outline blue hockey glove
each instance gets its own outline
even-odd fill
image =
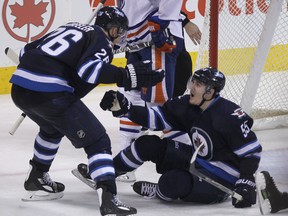
[[[133,89],[138,89],[142,87],[148,87],[156,85],[157,83],[162,81],[164,77],[164,70],[151,70],[150,67],[151,62],[150,61],[146,61],[142,62],[140,61],[132,64],[128,64],[123,72],[123,81],[122,85],[117,85],[119,86],[123,86],[125,90],[125,91],[129,91]]]
[[[241,178],[237,180],[235,184],[235,188],[234,191],[239,194],[242,195],[243,199],[244,200],[239,201],[234,198],[232,198],[232,205],[236,208],[241,208],[250,207],[254,204],[256,203],[256,185],[254,180],[244,179],[245,178]]]
[[[152,39],[156,47],[158,47],[161,51],[166,52],[172,52],[173,48],[177,47],[176,46],[175,40],[173,38],[168,28],[167,28],[169,24],[169,21],[162,20],[157,16],[152,16],[148,21],[148,23],[149,29],[151,33]]]
[[[116,117],[120,117],[126,114],[130,109],[132,104],[131,103],[131,102],[126,99],[124,95],[117,91],[110,90],[110,91],[105,92],[105,93],[100,103],[100,107],[104,110],[107,110],[112,111],[113,116]]]

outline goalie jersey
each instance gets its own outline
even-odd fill
[[[229,183],[234,184],[238,177],[253,176],[258,167],[261,155],[262,148],[255,134],[251,129],[254,120],[242,110],[239,106],[232,102],[219,96],[214,101],[207,109],[203,111],[197,106],[189,104],[189,95],[185,95],[168,101],[162,106],[146,107],[132,106],[128,114],[131,120],[148,128],[159,130],[178,130],[189,133],[194,150],[204,142],[204,146],[199,152],[197,158],[197,165],[205,169]]]
[[[80,97],[84,96],[98,84],[111,76],[110,72],[116,69],[110,65],[113,58],[112,48],[112,44],[108,37],[98,26],[86,25],[78,23],[69,23],[60,27],[54,31],[41,38],[26,45],[21,51],[20,58],[20,63],[9,81],[21,87],[40,92],[59,92],[64,91],[76,94]],[[105,78],[100,74],[105,73]]]

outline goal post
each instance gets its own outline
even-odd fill
[[[248,79],[245,86],[240,104],[243,109],[248,113],[251,113],[252,106],[258,89],[261,77],[268,54],[273,37],[276,27],[279,16],[282,8],[283,0],[273,0],[270,4],[264,23],[262,33],[261,31],[259,42],[255,52],[254,58],[251,66],[249,76],[248,74]]]
[[[288,1],[282,0],[206,0],[205,14],[200,45],[195,68],[198,69],[202,67],[215,66],[226,75],[227,80],[226,85],[222,93],[223,96],[238,104],[255,119],[255,127],[261,129],[276,127],[276,122],[283,126],[288,126],[288,56],[288,39],[287,35],[288,29]],[[261,127],[257,126],[257,122],[261,122]],[[214,14],[218,15],[217,20]],[[218,7],[215,7],[215,1]],[[280,121],[281,117],[284,121]],[[270,124],[271,120],[274,124]]]

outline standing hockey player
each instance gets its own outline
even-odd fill
[[[277,187],[274,181],[273,177],[271,177],[268,171],[260,171],[262,172],[257,172],[256,177],[256,185],[258,198],[258,202],[260,209],[261,214],[276,213],[280,211],[286,209],[287,211],[288,207],[288,193],[286,192],[280,192]]]
[[[224,201],[227,194],[204,181],[200,181],[198,177],[190,174],[189,169],[192,151],[202,144],[204,145],[198,154],[196,165],[196,169],[242,196],[242,201],[236,200],[233,196],[232,203],[236,208],[249,207],[256,203],[256,189],[254,176],[259,164],[262,148],[255,134],[251,129],[254,120],[249,116],[236,104],[220,96],[220,92],[225,86],[225,77],[223,73],[213,68],[206,68],[195,71],[187,85],[191,95],[187,95],[167,101],[163,106],[143,107],[133,105],[119,92],[110,91],[106,92],[100,104],[101,108],[105,110],[112,110],[113,116],[120,116],[125,115],[133,121],[148,128],[160,130],[180,130],[188,133],[191,139],[192,146],[187,145],[167,139],[161,139],[157,136],[143,136],[139,138],[129,147],[122,151],[113,159],[116,173],[124,173],[136,169],[146,161],[156,162],[157,171],[162,174],[157,184],[148,182],[136,182],[133,187],[136,192],[143,196],[154,197],[156,196],[164,200],[180,199],[186,201],[204,203],[216,203]]]
[[[165,68],[165,77],[162,82],[158,84],[153,88],[144,88],[124,93],[131,97],[131,99],[136,100],[135,103],[145,105],[145,101],[151,103],[158,103],[162,104],[167,100],[172,97],[174,82],[174,74],[177,56],[182,49],[183,43],[182,28],[180,18],[180,12],[182,4],[182,1],[174,0],[170,1],[160,0],[155,1],[145,0],[137,2],[137,7],[133,0],[123,0],[119,5],[128,17],[129,23],[129,27],[127,35],[127,43],[132,46],[140,43],[153,41],[154,45],[129,53],[127,61],[128,64],[137,61],[141,61],[148,60],[152,61],[152,68]],[[138,136],[141,126],[131,124],[129,119],[124,118],[120,123],[120,131],[123,132],[122,135],[128,137],[128,145],[130,145],[130,139]],[[127,145],[124,138],[123,144]]]
[[[65,186],[61,183],[51,180],[48,173],[59,147],[61,139],[66,136],[76,148],[84,148],[88,158],[88,163],[92,178],[97,184],[101,215],[125,215],[136,214],[136,209],[122,204],[116,196],[117,192],[115,181],[115,172],[112,157],[110,140],[103,126],[80,99],[87,94],[100,83],[115,83],[127,90],[154,85],[163,79],[163,71],[153,71],[148,69],[147,65],[141,62],[130,64],[125,68],[119,68],[110,64],[113,58],[112,50],[114,45],[125,39],[128,26],[127,16],[119,9],[115,7],[103,7],[98,13],[95,25],[86,25],[78,23],[69,23],[60,27],[42,38],[26,45],[20,54],[20,63],[10,81],[12,85],[12,98],[15,104],[30,118],[39,125],[40,129],[34,143],[34,154],[30,164],[30,169],[24,184],[27,194],[22,200],[48,200],[62,198]]]
[[[153,87],[143,88],[136,90],[128,91],[118,90],[136,105],[142,106],[154,104],[162,104],[173,96],[174,81],[176,61],[178,55],[181,51],[184,43],[182,31],[182,24],[180,12],[183,1],[175,0],[165,1],[167,0],[158,0],[154,1],[148,0],[144,0],[138,1],[136,6],[134,0],[121,0],[117,2],[127,16],[129,21],[129,27],[127,35],[127,43],[131,46],[146,42],[153,42],[154,45],[131,52],[128,56],[127,61],[128,64],[137,61],[151,60],[152,64],[152,69],[159,68],[159,67],[165,70],[165,77],[162,82]],[[120,119],[120,146],[122,149],[130,145],[134,139],[141,135],[142,126],[141,126],[133,122],[128,118],[124,117]],[[133,175],[118,177],[119,180],[132,181],[136,179],[134,173],[129,173]]]
[[[185,43],[184,42],[182,50],[177,57],[176,63],[175,74],[175,81],[173,93],[173,97],[177,97],[183,95],[186,90],[186,85],[187,81],[192,74],[193,68],[193,63],[191,57],[189,53],[186,49]],[[198,26],[189,20],[187,15],[182,11],[181,10],[181,14],[184,18],[185,17],[182,22],[183,36],[184,34],[184,29],[187,34],[193,43],[196,45],[200,44],[201,36],[202,35],[200,30],[199,30]]]

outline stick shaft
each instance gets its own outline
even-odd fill
[[[191,159],[190,165],[189,172],[195,176],[196,176],[212,185],[226,193],[230,195],[236,199],[240,201],[244,198],[240,195],[241,194],[236,193],[232,190],[208,177],[202,173],[198,171],[195,167],[196,158],[198,153],[201,149],[204,144],[202,143],[195,151]]]
[[[17,65],[19,64],[19,57],[11,48],[7,47],[5,50],[5,54]],[[25,113],[22,113],[20,117],[17,120],[12,127],[9,132],[9,134],[14,135],[14,134],[23,121],[25,119],[26,115]],[[90,24],[91,22],[98,12],[103,6],[106,1],[107,0],[101,0],[98,4],[97,6],[89,18],[86,22],[86,24]]]
[[[24,119],[25,119],[26,115],[27,114],[23,113],[21,115],[14,124],[11,128],[9,132],[10,135],[14,135],[14,134]]]
[[[86,24],[90,24],[91,22],[94,18],[98,12],[103,6],[106,1],[107,0],[101,0],[96,7],[91,15],[87,20],[85,23]]]
[[[11,61],[17,65],[19,64],[19,57],[16,53],[15,51],[8,47],[5,49],[5,53],[6,55]]]

